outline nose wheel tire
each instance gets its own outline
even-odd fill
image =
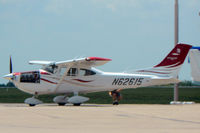
[[[31,107],[35,106],[35,104],[29,104],[30,108]]]
[[[44,103],[38,99],[34,97],[31,97],[26,99],[25,100],[24,102],[30,106],[33,106]]]

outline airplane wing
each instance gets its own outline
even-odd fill
[[[92,67],[99,66],[103,65],[109,61],[111,61],[111,59],[96,57],[86,57],[88,58],[83,58],[71,60],[57,62],[54,64],[58,66],[62,65],[61,66],[63,65],[76,64],[78,65]]]
[[[36,61],[29,61],[29,64],[34,65],[50,65],[56,63],[53,61],[38,61],[34,60]]]
[[[92,67],[99,66],[103,65],[108,62],[112,60],[111,59],[98,57],[86,57],[88,58],[83,58],[71,60],[56,62],[55,65],[60,66],[62,66],[74,64],[83,66]]]
[[[98,57],[85,57],[87,58],[82,58],[71,60],[61,61],[57,62],[51,61],[29,61],[29,64],[44,65],[53,65],[60,66],[73,65],[77,65],[91,67],[99,66],[103,65],[108,62],[112,60],[111,59]]]

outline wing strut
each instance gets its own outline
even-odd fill
[[[54,92],[56,92],[60,86],[62,82],[66,76],[68,72],[72,65],[68,65],[65,72],[59,81],[56,87],[55,88]]]

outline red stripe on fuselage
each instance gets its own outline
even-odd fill
[[[43,78],[40,79],[42,80],[49,83],[56,84],[58,83],[54,82],[53,82]]]
[[[164,74],[169,74],[171,73],[159,72],[152,71],[146,70],[141,70],[136,72],[147,72],[151,73]]]
[[[51,75],[49,73],[41,71],[40,74],[45,75]]]
[[[83,83],[93,82],[92,81],[94,80],[89,81],[78,79],[72,79]]]
[[[16,76],[22,74],[19,72],[17,72],[12,75]]]

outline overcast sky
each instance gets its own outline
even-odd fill
[[[1,49],[0,56],[1,64],[0,75],[1,77],[9,72],[9,55],[11,54],[13,58],[13,66],[15,72],[32,70],[40,68],[37,66],[32,66],[28,64],[28,60],[47,60],[60,61],[80,57],[94,56],[111,58],[112,62],[98,68],[104,71],[113,71],[113,72],[144,68],[153,66],[159,63],[168,53],[172,49],[174,45],[174,0],[0,0],[0,41]],[[179,0],[180,4],[180,37],[179,42],[200,46],[200,0]],[[180,80],[190,80],[190,67],[186,61],[180,73]],[[6,83],[7,81],[0,77],[0,83]]]

